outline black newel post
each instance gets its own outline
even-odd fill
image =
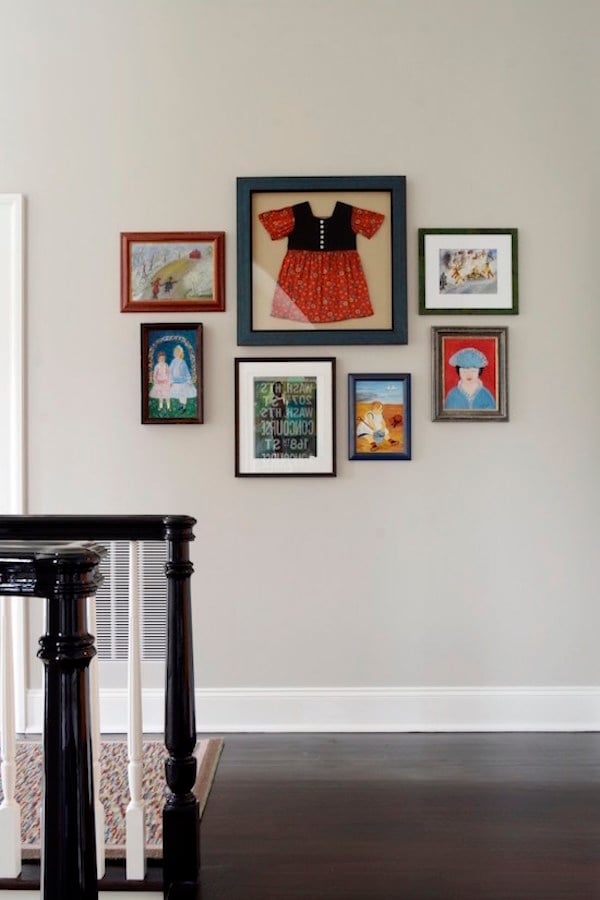
[[[92,765],[88,677],[89,662],[95,654],[94,639],[86,630],[86,601],[96,590],[98,581],[97,568],[100,556],[96,550],[80,548],[70,550],[58,550],[53,557],[36,559],[37,592],[47,597],[47,616],[46,633],[41,639],[38,654],[45,664],[44,761],[43,837],[41,887],[43,900],[95,900],[98,896],[92,776]]]
[[[165,766],[166,781],[170,791],[163,812],[164,897],[174,900],[179,897],[189,896],[200,879],[200,836],[199,803],[192,790],[196,777],[196,759],[194,755],[196,740],[193,656],[190,582],[193,566],[189,559],[189,542],[194,539],[192,528],[195,520],[189,517],[175,516],[165,518],[165,534],[168,544],[168,558],[166,572],[168,585],[166,686],[165,699],[165,744],[169,754]]]

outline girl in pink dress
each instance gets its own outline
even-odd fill
[[[163,401],[166,400],[166,409],[170,410],[171,379],[169,367],[166,362],[166,354],[162,351],[157,354],[157,363],[154,368],[153,373],[153,384],[149,396],[159,400],[159,410],[163,408]]]

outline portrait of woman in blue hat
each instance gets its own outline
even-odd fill
[[[496,400],[492,393],[483,383],[481,379],[482,374],[488,363],[488,359],[482,351],[474,347],[465,347],[455,352],[448,361],[449,366],[455,367],[459,382],[449,390],[445,398],[444,410],[484,410],[497,409]]]

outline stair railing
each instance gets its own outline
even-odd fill
[[[196,779],[194,685],[190,578],[194,569],[188,555],[195,519],[185,516],[0,516],[0,541],[28,542],[71,541],[130,541],[130,617],[128,770],[131,800],[127,813],[127,879],[143,880],[145,870],[141,776],[141,747],[142,743],[140,662],[137,548],[137,541],[165,541],[167,545],[167,638],[165,698],[165,773],[168,789],[163,814],[163,886],[165,898],[175,899],[192,896],[199,882],[200,862],[199,803],[192,790]],[[4,801],[0,809],[0,878],[16,878],[20,870],[20,813],[14,797],[15,747],[9,597],[0,597],[2,605],[0,645],[1,767]],[[90,885],[90,872],[100,877],[104,864],[103,837],[96,852],[93,836],[84,845],[69,850],[73,860],[63,860],[64,866],[56,866],[57,833],[53,833],[52,810],[46,809],[41,881],[44,900],[61,900],[67,895],[74,900],[89,900],[98,894]],[[97,712],[90,712],[90,697],[97,708],[98,689],[86,662],[80,705],[82,734],[91,734],[90,768],[96,775],[89,778],[89,796],[82,797],[92,821],[103,817],[95,788],[99,739]],[[67,796],[73,786],[65,771],[56,773],[60,783],[52,786],[53,797]],[[60,884],[62,870],[72,862],[71,881]],[[94,623],[93,601],[87,600],[87,628]],[[46,884],[44,872],[51,866],[60,871]],[[86,876],[80,885],[76,883],[83,859]],[[0,594],[10,593],[4,572],[4,584],[0,577]],[[89,657],[95,653],[91,640],[84,651]],[[12,593],[19,594],[18,585],[12,585]],[[60,735],[55,736],[59,753]],[[61,710],[61,715],[69,716],[69,710]],[[46,720],[46,732],[53,726]],[[5,836],[16,835],[12,843]]]

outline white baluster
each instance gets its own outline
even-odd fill
[[[11,597],[0,598],[1,605],[0,622],[0,708],[1,712],[0,729],[0,770],[4,797],[0,809],[0,877],[15,878],[21,873],[21,821],[20,808],[15,799],[16,767],[16,748],[14,694],[14,669],[12,646]]]
[[[100,799],[100,784],[101,776],[100,763],[101,743],[100,720],[99,708],[100,704],[98,666],[98,659],[96,655],[90,662],[89,671],[90,704],[91,724],[92,758],[95,820],[97,868],[98,879],[103,878],[105,873],[105,811]],[[96,598],[91,596],[88,600],[88,631],[96,637]]]
[[[142,701],[141,680],[140,623],[139,582],[139,555],[137,542],[131,542],[129,561],[129,631],[128,654],[128,701],[129,711],[128,754],[129,758],[128,773],[130,795],[131,799],[126,810],[126,879],[131,880],[144,880],[146,871],[145,836],[145,811],[142,791],[143,757]]]

